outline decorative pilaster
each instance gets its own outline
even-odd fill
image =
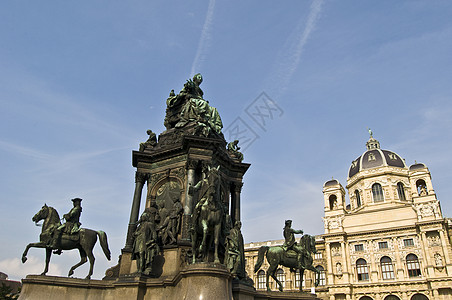
[[[326,250],[327,264],[327,268],[328,272],[327,275],[328,285],[330,285],[334,284],[334,280],[332,263],[331,259],[332,261],[331,247],[329,242],[325,243]]]
[[[426,232],[425,231],[421,232],[421,238],[420,236],[422,252],[425,260],[424,260],[427,265],[426,267],[424,263],[423,268],[424,266],[428,270],[429,276],[434,276],[433,264],[431,260],[430,253],[428,253],[426,249],[428,249],[427,242]]]
[[[136,228],[136,224],[138,220],[141,201],[142,190],[145,183],[149,176],[149,174],[144,173],[137,171],[135,177],[135,188],[130,217],[126,241],[125,249],[131,250],[133,245],[133,241],[132,237],[134,232]]]
[[[342,261],[342,265],[344,269],[343,270],[344,281],[347,282],[349,281],[349,275],[348,266],[346,258],[346,255],[345,242],[341,242]]]
[[[445,261],[446,269],[448,276],[451,276],[452,274],[452,269],[449,251],[449,248],[446,242],[449,239],[445,235],[443,230],[439,230],[440,237],[444,255]]]

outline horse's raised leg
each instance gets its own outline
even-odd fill
[[[80,262],[73,266],[71,268],[68,274],[68,276],[72,276],[74,274],[74,270],[80,266],[87,262],[87,256],[85,251],[81,248],[79,248],[79,250],[81,258]]]
[[[47,274],[49,268],[49,264],[52,252],[52,248],[46,248],[46,254],[45,269],[43,273],[40,274],[42,275],[46,275],[46,272]]]
[[[22,258],[22,263],[25,263],[27,260],[27,256],[29,249],[33,247],[34,248],[45,248],[45,246],[42,242],[38,242],[36,243],[31,243],[27,245],[23,253]]]

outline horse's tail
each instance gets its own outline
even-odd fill
[[[262,246],[258,251],[258,259],[256,263],[254,268],[254,272],[257,272],[259,270],[263,263],[265,254],[266,254],[269,248],[268,246]]]
[[[108,246],[107,237],[106,233],[100,230],[98,232],[97,230],[98,237],[99,235],[100,244],[104,253],[108,260],[111,260],[111,253]]]

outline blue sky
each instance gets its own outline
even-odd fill
[[[23,265],[18,261],[26,244],[38,240],[40,230],[30,219],[46,203],[56,208],[62,216],[72,207],[71,198],[83,197],[82,226],[107,231],[113,260],[108,262],[97,245],[94,278],[102,278],[105,270],[114,265],[124,244],[134,187],[134,170],[131,164],[131,151],[147,138],[146,129],[161,133],[164,129],[165,101],[171,89],[179,91],[185,81],[197,72],[202,72],[204,97],[217,108],[223,120],[226,138],[233,140],[226,129],[238,120],[249,127],[257,139],[244,151],[245,161],[252,164],[245,177],[242,198],[243,234],[247,242],[282,238],[284,219],[294,219],[293,226],[312,234],[323,234],[323,183],[333,177],[345,185],[350,162],[364,152],[370,126],[383,148],[397,152],[410,165],[416,161],[426,163],[432,174],[434,186],[444,215],[452,217],[452,203],[447,195],[452,194],[450,153],[452,137],[452,3],[447,1],[263,1],[224,2],[212,1],[76,1],[42,1],[36,2],[4,1],[0,5],[0,99],[1,226],[0,270],[14,279],[42,272],[44,265],[44,250],[30,249],[28,262]],[[278,109],[261,127],[246,113],[255,107],[263,91],[276,103]],[[49,275],[65,275],[78,258],[76,251],[69,251],[60,256],[53,256]],[[76,270],[75,277],[84,277],[88,271],[86,265]]]

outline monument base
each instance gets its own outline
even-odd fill
[[[188,265],[176,276],[172,276],[157,278],[152,278],[136,275],[122,276],[115,281],[103,280],[89,280],[63,277],[31,275],[22,280],[22,289],[19,300],[81,300],[112,300],[119,299],[130,300],[171,300],[175,299],[194,300],[206,299],[229,300],[280,300],[284,299],[299,300],[315,300],[319,298],[312,294],[292,292],[271,292],[257,291],[251,286],[236,281],[232,281],[230,273],[224,266],[206,263]]]

